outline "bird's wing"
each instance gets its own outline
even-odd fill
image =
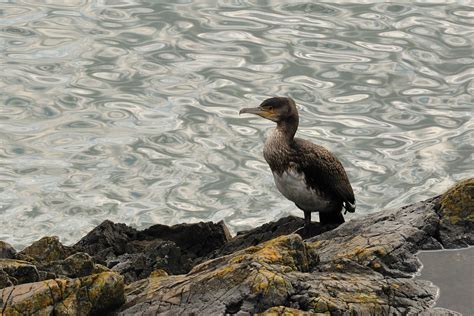
[[[349,211],[353,210],[355,201],[354,194],[346,173],[341,163],[333,154],[323,147],[302,139],[295,138],[296,152],[298,151],[297,164],[305,175],[306,179],[308,185],[320,188],[327,192],[328,194],[335,195],[345,202],[348,202],[352,205],[345,207]]]

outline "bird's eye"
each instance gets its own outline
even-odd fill
[[[268,106],[267,110],[268,109],[270,111],[274,110],[273,109],[273,107],[272,106]]]

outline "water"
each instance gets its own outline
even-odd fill
[[[417,3],[319,3],[264,1],[158,1],[0,1],[0,238],[20,248],[45,235],[59,235],[65,244],[73,243],[105,218],[143,228],[152,224],[224,220],[233,231],[250,228],[289,214],[303,215],[277,192],[270,172],[262,156],[263,139],[274,124],[259,118],[238,115],[239,108],[258,105],[265,98],[276,95],[293,97],[299,106],[301,119],[299,136],[328,147],[342,160],[354,188],[358,206],[355,216],[420,200],[442,192],[458,180],[472,176],[473,156],[473,59],[474,11],[467,1],[421,1]]]
[[[417,254],[423,265],[417,276],[418,279],[427,280],[432,281],[439,289],[438,298],[436,302],[436,306],[452,310],[467,316],[474,314],[474,268],[472,264],[474,261],[474,247],[453,250],[435,251],[422,251]]]

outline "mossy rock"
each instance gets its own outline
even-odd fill
[[[71,255],[73,251],[68,247],[61,244],[58,237],[54,236],[50,237],[44,237],[27,247],[17,254],[17,258],[23,260],[30,261],[36,263],[45,263],[53,261],[62,260]]]
[[[467,221],[474,222],[474,177],[460,182],[443,194],[440,200],[439,205],[440,214],[442,215],[441,221],[449,221],[449,223],[455,225],[463,221]]]
[[[123,278],[118,274],[111,272],[105,272],[103,273],[75,279],[57,279],[25,284],[6,288],[0,291],[0,308],[3,316],[18,315],[87,315],[92,314],[101,315],[101,312],[109,312],[124,302],[124,287]]]
[[[441,196],[438,206],[438,213],[440,217],[439,230],[439,237],[443,245],[447,248],[453,248],[469,246],[474,244],[474,178],[469,178],[458,183]]]

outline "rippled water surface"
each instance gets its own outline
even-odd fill
[[[362,3],[247,1],[120,1],[113,0],[91,1],[2,1],[0,9],[0,238],[19,248],[45,235],[59,235],[64,243],[73,243],[105,218],[143,228],[152,224],[224,220],[233,231],[247,229],[288,214],[303,215],[277,192],[270,172],[262,156],[263,139],[274,124],[261,118],[237,115],[241,107],[258,105],[265,98],[276,95],[293,97],[299,106],[301,119],[299,136],[328,147],[342,160],[355,190],[358,208],[355,216],[416,201],[443,191],[457,180],[472,176],[473,158],[473,65],[474,9],[468,2]]]

